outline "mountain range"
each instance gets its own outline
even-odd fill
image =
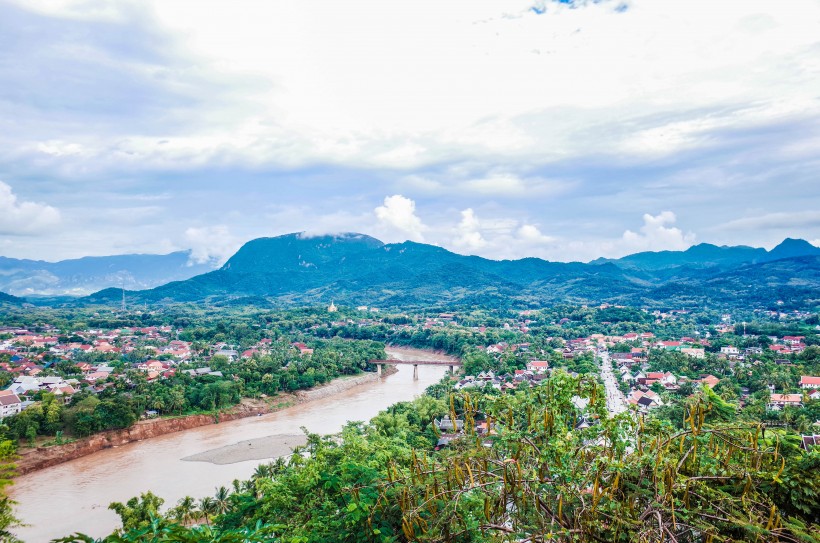
[[[551,303],[592,303],[607,302],[659,307],[725,306],[729,305],[807,307],[820,303],[820,249],[803,240],[787,239],[771,251],[743,246],[731,247],[700,244],[683,251],[644,252],[613,260],[598,259],[589,263],[561,263],[532,258],[498,261],[456,254],[436,246],[412,242],[387,244],[366,235],[352,233],[326,236],[286,235],[249,241],[219,269],[149,289],[126,292],[128,301],[140,303],[204,302],[216,304],[246,304],[277,306],[338,303],[384,307],[441,307],[464,306],[505,307],[536,307]],[[121,288],[109,288],[78,300],[83,304],[117,304],[122,300]]]
[[[152,288],[169,282],[187,279],[211,270],[214,266],[192,262],[190,251],[180,251],[164,255],[136,254],[95,257],[87,257],[56,262],[51,262],[0,257],[0,291],[17,296],[82,296],[113,286],[134,290]]]

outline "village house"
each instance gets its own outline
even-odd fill
[[[0,420],[7,417],[20,413],[22,410],[22,402],[18,396],[11,390],[0,390]]]
[[[40,381],[35,377],[22,375],[16,378],[9,387],[8,390],[12,391],[16,395],[25,395],[34,392],[39,391],[40,387]]]
[[[811,448],[820,446],[820,435],[801,435],[801,447],[808,452]]]
[[[83,380],[88,383],[93,385],[98,381],[103,381],[109,377],[110,372],[102,371],[94,371],[84,376]]]
[[[803,375],[805,376],[801,376],[800,385],[801,389],[820,389],[820,377],[816,376],[807,376]]]
[[[632,353],[620,352],[614,352],[610,354],[610,358],[620,363],[627,362],[634,362],[634,358]]]
[[[505,351],[507,347],[506,343],[502,342],[497,344],[486,347],[485,351],[489,354],[500,354]]]
[[[798,407],[802,406],[802,394],[773,394],[770,395],[770,401],[768,407],[773,410],[779,410],[782,408],[787,406]]]
[[[701,378],[698,382],[702,385],[708,386],[713,389],[721,380],[713,375],[709,374]]]
[[[802,344],[805,337],[803,336],[784,336],[782,339],[783,343],[787,344],[788,345],[797,345]]]
[[[693,358],[700,359],[705,359],[705,349],[701,348],[695,348],[687,347],[685,348],[681,348],[680,352],[684,354]]]
[[[214,353],[214,356],[222,356],[227,358],[230,362],[234,362],[239,358],[239,354],[236,350],[224,348],[221,348]]]
[[[313,354],[314,350],[310,348],[305,344],[300,342],[296,342],[291,345],[296,348],[301,356],[304,356]]]
[[[676,386],[677,382],[677,378],[670,372],[648,372],[643,378],[639,378],[638,382],[646,386],[650,386],[657,382],[667,388],[672,388]]]
[[[660,397],[652,391],[646,391],[634,390],[627,399],[628,404],[637,406],[638,410],[645,413],[650,410],[663,405]]]
[[[660,341],[655,344],[656,347],[661,348],[672,351],[681,351],[681,341]]]
[[[534,373],[543,374],[547,373],[549,369],[549,361],[542,361],[534,360],[527,363],[526,368],[529,371]]]
[[[737,347],[731,345],[725,346],[720,348],[720,353],[728,357],[736,357],[739,355],[739,351]]]

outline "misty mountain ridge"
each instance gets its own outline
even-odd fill
[[[744,264],[754,264],[786,258],[805,256],[820,256],[820,247],[817,247],[802,239],[788,238],[769,251],[763,248],[755,248],[747,246],[718,246],[707,243],[694,245],[683,251],[640,252],[617,259],[598,258],[590,263],[595,264],[610,262],[626,269],[637,269],[654,271],[686,266],[696,268],[714,268],[727,269]]]
[[[166,255],[136,254],[78,258],[54,262],[0,257],[0,290],[17,296],[82,296],[113,286],[134,290],[149,289],[173,281],[187,279],[214,269],[211,264],[193,262],[190,251],[178,251]]]
[[[558,302],[581,303],[613,302],[646,305],[669,305],[737,303],[772,304],[779,300],[791,304],[807,304],[820,298],[820,249],[802,240],[788,239],[770,251],[742,246],[728,248],[702,243],[683,251],[644,252],[613,260],[599,259],[588,264],[551,262],[535,258],[496,261],[476,256],[459,255],[440,247],[414,242],[387,244],[360,233],[317,236],[292,234],[249,241],[219,269],[151,289],[127,293],[128,298],[138,303],[210,302],[215,303],[241,303],[241,299],[281,306],[327,303],[331,300],[352,305],[411,306],[479,305],[492,307],[535,306]],[[84,298],[81,303],[117,303],[122,298],[120,289],[108,289]]]

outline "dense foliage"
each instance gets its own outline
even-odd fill
[[[180,370],[172,377],[151,381],[147,381],[145,371],[127,370],[122,377],[108,377],[107,382],[111,384],[97,393],[81,392],[74,394],[68,404],[49,393],[36,393],[38,401],[20,413],[6,418],[0,435],[14,440],[31,442],[38,436],[56,436],[67,435],[83,437],[100,431],[130,427],[149,409],[160,415],[177,415],[206,412],[213,413],[235,405],[244,397],[258,398],[261,394],[274,395],[281,391],[293,391],[323,384],[338,376],[358,373],[366,369],[368,360],[385,358],[383,346],[372,341],[313,340],[314,353],[309,357],[300,356],[287,340],[271,344],[270,351],[233,364],[223,357],[212,357],[208,363],[211,369],[221,371],[222,375],[192,376]],[[72,364],[54,366],[49,372],[66,377],[83,377]],[[197,366],[183,364],[179,370]],[[116,358],[116,362],[122,365],[122,360]],[[110,361],[116,357],[107,356]]]
[[[108,543],[124,541],[264,541],[275,542],[516,541],[715,541],[790,541],[817,543],[818,483],[814,475],[819,452],[807,453],[775,434],[763,434],[759,426],[723,422],[713,395],[697,395],[687,404],[683,429],[625,414],[612,419],[606,417],[601,387],[594,379],[558,372],[544,384],[512,393],[484,392],[460,393],[442,401],[427,397],[392,407],[366,424],[349,424],[339,436],[310,436],[302,453],[259,468],[253,478],[198,502],[186,497],[162,517],[153,495],[112,506],[125,521],[125,529],[102,540]],[[441,452],[432,450],[437,437],[431,421],[447,413],[466,420],[464,435]],[[489,436],[477,432],[487,424],[494,429]],[[62,541],[93,541],[77,535]],[[580,420],[592,421],[590,428],[577,427]]]

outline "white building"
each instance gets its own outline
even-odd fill
[[[2,390],[0,393],[0,419],[20,413],[22,410],[22,402],[18,396],[11,390]]]

